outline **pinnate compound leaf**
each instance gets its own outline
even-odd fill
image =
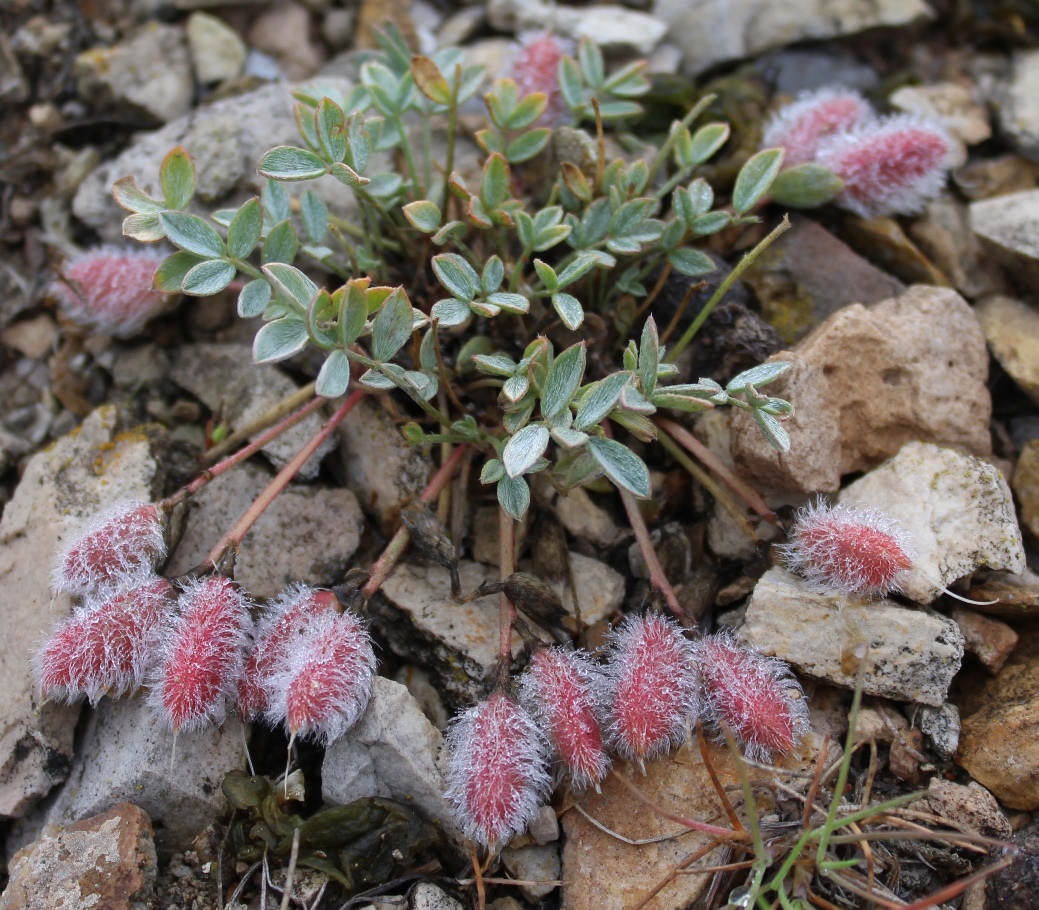
[[[642,499],[650,499],[651,491],[649,472],[644,462],[624,445],[612,439],[597,437],[590,437],[587,443],[587,449],[598,466],[614,484]]]

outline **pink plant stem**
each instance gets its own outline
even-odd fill
[[[515,572],[515,540],[513,519],[499,506],[499,550],[500,578],[502,582]],[[517,617],[516,609],[503,591],[499,595],[499,659],[503,666],[507,666],[512,657],[511,642],[512,625]]]
[[[292,459],[282,469],[243,514],[231,530],[227,532],[215,546],[205,562],[215,567],[231,547],[236,549],[254,524],[340,423],[366,395],[365,391],[359,390],[352,393],[343,403],[335,413]]]
[[[242,449],[199,474],[193,481],[163,501],[163,505],[167,507],[175,506],[198,491],[208,483],[248,458],[321,406],[327,399],[316,397],[273,426]]]
[[[736,475],[716,456],[682,425],[668,418],[657,417],[654,422],[661,429],[683,446],[688,452],[698,459],[720,478],[740,498],[763,519],[773,524],[779,523],[777,517],[757,492]]]
[[[376,562],[371,567],[369,580],[361,591],[365,599],[372,597],[379,589],[398,562],[410,540],[409,532],[402,526],[398,530]],[[442,464],[420,496],[421,501],[428,504],[434,501],[452,478],[457,467],[469,447],[464,443],[455,447],[450,457]]]

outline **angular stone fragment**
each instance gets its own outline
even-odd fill
[[[1009,838],[1013,832],[1010,822],[1002,812],[992,794],[974,780],[965,786],[935,776],[929,782],[926,802],[930,811],[957,824],[963,824],[983,836],[1004,839]]]
[[[816,594],[801,580],[777,566],[762,576],[754,590],[738,639],[762,652],[791,663],[799,672],[849,689],[855,686],[856,663],[852,651],[859,643],[868,646],[863,692],[901,701],[912,701],[937,707],[944,704],[952,679],[960,668],[963,655],[963,637],[955,623],[940,614],[905,608],[889,600],[855,603],[840,596]]]
[[[797,412],[784,424],[791,437],[791,450],[783,455],[768,444],[749,415],[740,411],[733,417],[731,452],[740,472],[765,485],[805,492],[837,490],[843,475],[868,469],[899,451],[908,440],[919,440],[957,447],[985,456],[991,449],[989,426],[991,402],[986,383],[989,358],[981,329],[969,305],[953,290],[915,285],[899,297],[866,308],[856,304],[842,308],[791,351],[782,351],[769,359],[791,361],[792,370],[768,388],[768,394],[789,399]]]
[[[209,85],[233,78],[241,74],[245,62],[247,49],[240,35],[219,18],[204,12],[195,12],[187,19],[186,32],[196,78],[203,85]]]
[[[947,702],[939,708],[924,705],[917,716],[920,729],[929,739],[933,749],[943,760],[950,760],[958,749],[961,726],[959,711],[956,705]]]
[[[1039,188],[1021,191],[974,202],[970,206],[970,213],[973,230],[981,239],[986,250],[1023,281],[1033,281],[1039,272]]]
[[[1023,302],[1004,296],[992,296],[979,303],[976,309],[978,319],[994,357],[1019,387],[1039,404],[1039,311]]]
[[[1039,161],[1039,114],[1034,103],[1036,91],[1039,87],[1039,51],[1032,49],[1020,49],[1011,54],[1011,68],[1009,79],[995,90],[996,106],[1000,128],[1011,143],[1022,155],[1034,161]]]
[[[1003,622],[983,615],[965,607],[958,606],[953,608],[951,617],[957,623],[964,638],[966,651],[972,654],[991,672],[995,673],[999,671],[1017,644],[1019,636],[1016,632]]]
[[[576,42],[587,37],[606,52],[648,55],[667,33],[667,27],[659,18],[614,4],[598,4],[586,7],[552,6],[540,0],[490,0],[488,7],[488,19],[497,30],[513,32],[544,29],[546,23],[551,21],[553,31]]]
[[[941,589],[983,567],[1020,573],[1025,567],[1022,540],[1008,486],[997,468],[985,460],[933,445],[913,442],[904,446],[896,456],[843,489],[838,498],[841,503],[870,505],[896,517],[911,535],[911,545],[915,554],[914,569],[902,588],[903,595],[919,603],[930,603],[941,593]]]

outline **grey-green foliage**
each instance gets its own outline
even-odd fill
[[[157,288],[203,297],[224,291],[239,277],[238,310],[243,318],[263,318],[253,346],[257,362],[281,361],[312,345],[326,354],[316,383],[319,395],[338,398],[358,371],[360,385],[375,390],[401,389],[442,427],[434,435],[413,424],[405,433],[415,443],[439,439],[474,443],[490,455],[482,474],[511,516],[521,516],[529,502],[528,474],[551,469],[555,484],[566,489],[603,475],[637,496],[649,496],[649,473],[642,460],[603,429],[607,420],[648,442],[657,432],[649,416],[660,408],[696,412],[727,403],[750,411],[770,443],[784,450],[790,443],[780,421],[792,411],[788,403],[760,395],[756,389],[778,377],[784,365],[767,364],[743,374],[724,388],[708,379],[669,386],[676,369],[664,361],[653,319],[623,352],[623,369],[588,383],[583,342],[556,355],[546,337],[533,338],[518,360],[490,350],[479,333],[466,343],[455,369],[476,369],[500,385],[501,427],[480,426],[471,415],[454,422],[432,403],[445,376],[439,332],[464,332],[473,320],[519,316],[537,326],[552,318],[577,331],[589,307],[608,314],[622,295],[647,296],[646,279],[664,267],[692,277],[708,273],[715,264],[695,242],[732,226],[756,221],[748,213],[769,191],[781,165],[782,150],[767,150],[752,157],[738,174],[730,208],[716,207],[713,189],[694,172],[724,146],[730,130],[721,122],[692,127],[710,99],[705,99],[673,126],[655,160],[607,161],[590,138],[596,165],[583,168],[563,160],[542,200],[516,197],[517,169],[543,155],[551,130],[536,124],[548,105],[543,92],[521,96],[514,80],[498,78],[484,96],[490,127],[475,134],[487,156],[472,187],[453,168],[458,108],[481,88],[483,71],[463,64],[456,48],[414,57],[399,32],[389,27],[359,69],[359,83],[345,96],[339,86],[316,81],[297,87],[295,113],[302,144],[270,149],[257,165],[266,182],[260,196],[206,218],[194,213],[195,165],[184,149],[173,149],[160,166],[161,199],[150,198],[129,176],[115,183],[114,198],[129,211],[123,233],[145,243],[166,239],[178,249],[158,269]],[[641,62],[608,74],[600,51],[584,40],[573,57],[562,58],[558,83],[575,125],[589,119],[623,125],[642,113],[637,100],[649,87]],[[351,189],[357,214],[349,220],[331,212],[312,182],[329,177]],[[443,292],[421,309],[414,307],[400,279],[429,269]],[[446,157],[434,161],[433,135],[446,122]],[[424,329],[416,356],[402,354],[414,332]],[[328,288],[310,277],[320,273],[338,277]],[[559,456],[549,461],[551,442]]]

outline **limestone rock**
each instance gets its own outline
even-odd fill
[[[976,656],[981,663],[991,672],[995,673],[999,671],[1016,646],[1019,638],[1017,633],[1003,622],[983,615],[965,607],[958,606],[953,609],[951,617],[957,623],[964,638],[966,651]]]
[[[543,30],[550,21],[555,33],[575,41],[588,37],[604,51],[632,53],[641,56],[648,55],[667,33],[667,25],[658,18],[614,4],[604,4],[582,7],[554,6],[540,0],[490,0],[487,7],[488,18],[492,26],[500,31],[513,32],[536,29]]]
[[[970,205],[970,213],[973,230],[981,239],[987,250],[999,261],[1023,280],[1032,281],[1039,272],[1039,189],[1030,189],[974,202]]]
[[[15,817],[66,777],[72,755],[73,734],[80,707],[39,702],[28,659],[55,624],[68,616],[72,607],[68,597],[51,597],[48,572],[63,539],[74,534],[86,520],[125,499],[153,500],[162,488],[162,469],[156,454],[163,442],[163,435],[145,430],[124,430],[117,409],[107,406],[94,411],[78,429],[30,459],[0,522],[0,584],[4,592],[5,612],[4,631],[0,645],[0,816]]]
[[[867,469],[896,453],[910,439],[960,447],[981,456],[990,453],[989,421],[992,405],[986,385],[988,361],[984,337],[971,308],[954,290],[914,285],[902,295],[867,308],[857,304],[845,307],[830,317],[792,351],[781,351],[770,359],[791,361],[792,370],[768,388],[769,394],[791,400],[797,411],[785,424],[791,438],[791,450],[783,455],[768,445],[750,416],[740,411],[733,417],[731,452],[739,471],[764,485],[805,492],[837,490],[842,475]]]
[[[992,133],[985,107],[974,99],[969,89],[962,85],[950,82],[940,82],[927,85],[901,87],[891,94],[888,101],[894,109],[913,115],[941,126],[957,146],[954,159],[946,162],[952,168],[967,162],[966,146],[978,144],[990,138]]]
[[[1035,541],[1039,541],[1039,440],[1031,440],[1020,452],[1013,476],[1012,483],[1020,512],[1022,523]]]
[[[222,413],[232,429],[246,425],[297,391],[297,386],[286,374],[268,364],[254,364],[250,347],[242,345],[200,343],[182,347],[170,377],[182,388],[199,398],[211,411]],[[284,466],[321,427],[322,421],[320,414],[312,413],[264,447],[262,451],[279,467]],[[330,438],[311,457],[297,475],[299,479],[310,480],[318,474],[321,459],[336,446]]]
[[[961,729],[961,722],[958,707],[954,704],[948,702],[937,708],[928,705],[921,708],[917,717],[920,729],[930,740],[932,748],[942,760],[950,760],[955,754],[958,748]]]
[[[995,603],[974,604],[974,609],[980,612],[1010,620],[1028,620],[1039,616],[1039,575],[1026,568],[1022,573],[995,572],[989,575],[982,581],[969,587],[967,595],[970,599],[983,602],[995,600]],[[1020,506],[1022,493],[1016,486],[1015,492]],[[1028,519],[1025,512],[1023,515],[1026,529],[1028,525]]]
[[[1008,80],[1000,85],[995,91],[999,125],[1003,134],[1022,155],[1034,161],[1039,161],[1039,114],[1034,103],[1035,94],[1039,88],[1039,51],[1021,49],[1011,55],[1011,71]]]
[[[977,316],[994,357],[1023,391],[1039,403],[1039,311],[1024,303],[1009,297],[993,296],[981,302],[976,309]]]
[[[1,910],[87,910],[92,907],[107,910],[130,910],[151,895],[156,875],[156,856],[151,823],[146,813],[131,803],[119,802],[106,812],[65,827],[47,826],[39,839],[16,854],[9,862],[10,881],[0,900]]]
[[[695,76],[725,62],[742,59],[769,49],[807,40],[824,39],[853,34],[876,27],[905,25],[932,15],[930,7],[922,0],[774,0],[656,0],[653,9],[654,15],[668,24],[671,37],[683,49],[686,74]]]
[[[435,885],[429,882],[420,882],[412,890],[409,896],[410,910],[464,910],[462,903]]]
[[[559,880],[561,864],[558,844],[506,847],[501,854],[502,861],[512,877],[518,880],[530,882],[548,882],[548,884],[531,884],[520,886],[520,892],[529,900],[535,902],[542,900],[559,886],[554,883]]]
[[[593,500],[585,489],[577,487],[557,499],[555,505],[556,514],[568,533],[579,539],[588,541],[597,547],[604,548],[611,546],[622,536],[622,532],[609,512]]]
[[[47,823],[64,825],[91,816],[123,800],[131,800],[150,816],[155,827],[155,844],[160,857],[168,857],[174,852],[189,849],[194,838],[227,807],[220,788],[225,773],[246,768],[245,735],[241,721],[230,715],[220,728],[178,733],[175,752],[172,732],[154,714],[143,695],[114,701],[105,698],[87,723],[69,778],[46,814]],[[171,775],[171,754],[174,760]]]
[[[963,636],[953,621],[939,614],[905,608],[887,599],[857,604],[838,595],[817,594],[798,578],[778,567],[770,570],[757,582],[738,640],[770,655],[791,663],[800,672],[845,688],[854,688],[856,667],[851,650],[862,642],[868,646],[863,692],[900,701],[912,701],[939,707],[945,702],[950,683],[959,669],[963,655]]]
[[[239,34],[217,17],[204,12],[195,12],[188,18],[186,26],[187,39],[196,78],[201,85],[212,85],[239,76],[244,68],[247,51],[246,45]]]
[[[1034,733],[1039,719],[1039,640],[1033,639],[1007,661],[999,673],[975,686],[964,689],[964,698],[960,706],[963,717],[959,751],[956,760],[973,778],[993,793],[1002,804],[1010,808],[1030,811],[1039,808],[1039,741]]]
[[[236,578],[252,597],[271,598],[296,580],[320,586],[336,584],[350,567],[350,558],[358,546],[364,518],[353,494],[345,489],[290,485],[275,500],[258,520],[242,543],[236,565]],[[195,496],[182,538],[171,561],[169,574],[181,574],[200,564],[233,521],[239,517],[271,480],[271,476],[259,468],[246,463],[212,481]]]
[[[926,802],[932,812],[955,823],[964,824],[981,835],[1001,839],[1009,838],[1013,832],[1011,825],[1000,809],[993,795],[978,783],[973,781],[966,785],[957,784],[940,777],[930,779]]]
[[[982,459],[924,443],[907,443],[895,457],[843,489],[838,500],[849,504],[862,503],[880,509],[898,519],[911,535],[915,569],[903,586],[903,595],[919,603],[929,603],[941,594],[941,589],[983,567],[1020,573],[1025,567],[1024,551],[1009,489],[997,468]]]
[[[190,110],[194,89],[188,52],[183,32],[179,27],[152,22],[143,26],[127,40],[108,48],[92,48],[80,54],[75,60],[75,74],[78,92],[96,105],[145,116],[161,123],[182,116]]]
[[[421,494],[431,474],[431,463],[419,447],[408,446],[391,418],[376,402],[364,399],[336,430],[345,465],[346,485],[357,497],[363,509],[375,517],[387,534],[395,529],[401,508]]]
[[[444,829],[451,838],[461,843],[462,837],[454,823],[450,807],[443,795],[444,783],[436,759],[443,744],[443,736],[426,718],[417,702],[404,686],[382,677],[376,677],[371,701],[360,721],[344,736],[327,749],[322,767],[322,795],[327,804],[344,805],[357,799],[373,796],[385,797],[415,807]]]
[[[274,57],[289,80],[304,80],[315,74],[324,61],[325,53],[321,45],[310,39],[310,13],[304,6],[291,2],[282,2],[261,13],[253,23],[248,35],[249,45]]]

